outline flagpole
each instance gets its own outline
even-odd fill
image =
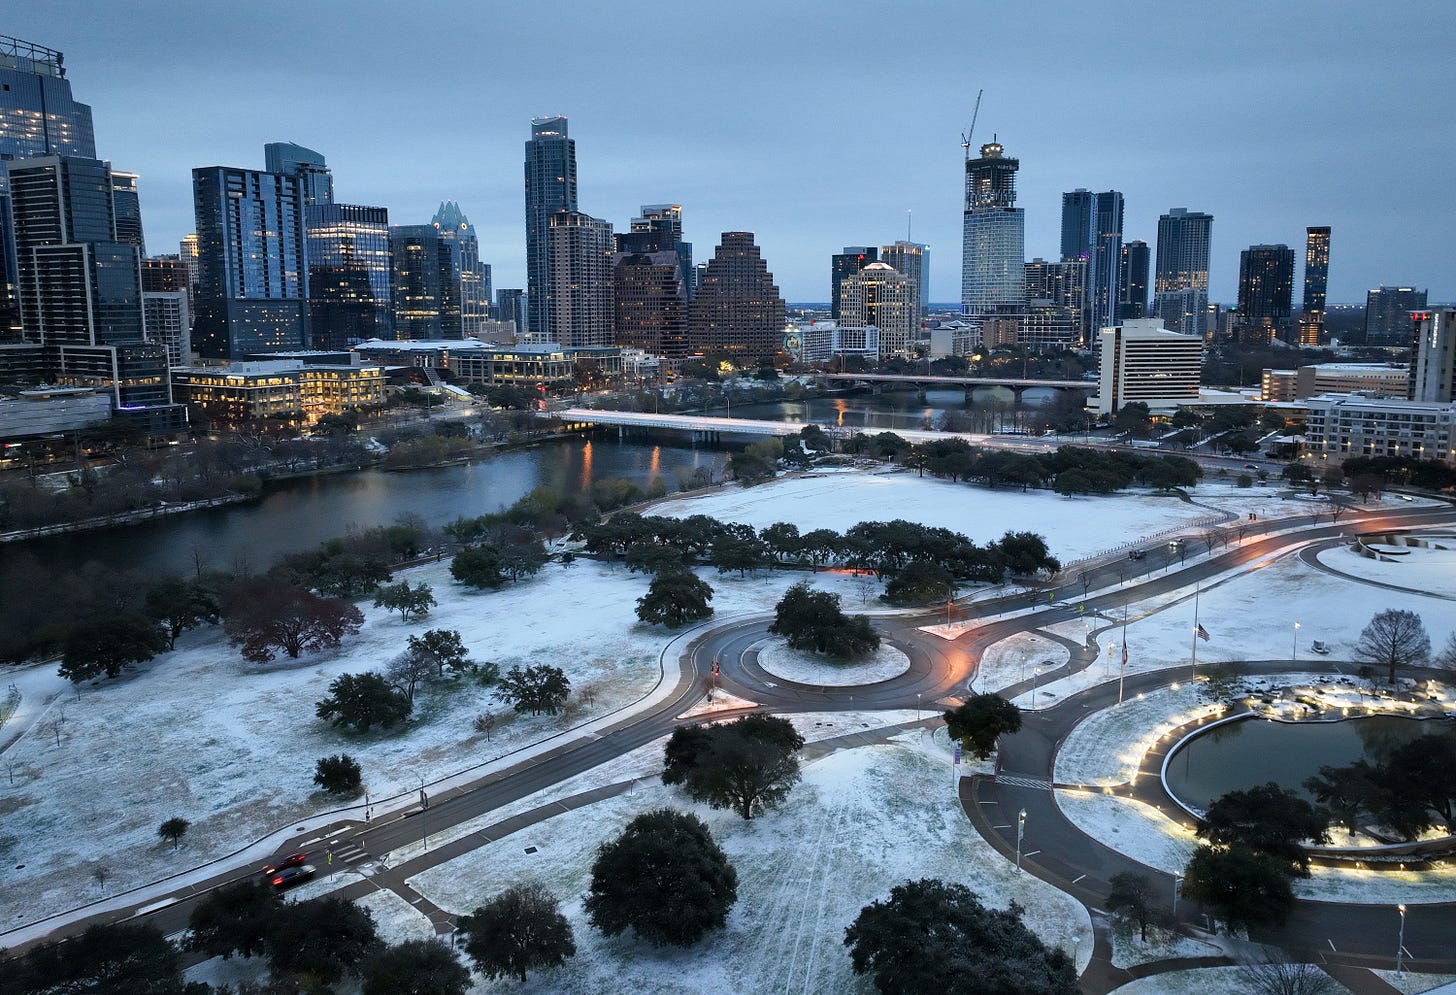
[[[1191,638],[1191,663],[1192,679],[1197,680],[1196,659],[1196,650],[1198,638],[1199,624],[1199,596],[1200,592],[1199,585],[1195,585],[1195,616],[1194,625]]]

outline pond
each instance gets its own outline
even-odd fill
[[[1396,716],[1372,716],[1333,722],[1284,722],[1254,718],[1218,725],[1189,739],[1170,756],[1165,769],[1167,785],[1172,794],[1186,804],[1201,810],[1228,791],[1247,789],[1271,781],[1308,797],[1301,782],[1317,773],[1322,765],[1342,766],[1363,758],[1378,763],[1394,748],[1421,736],[1452,731],[1453,723],[1448,720],[1421,720]]]

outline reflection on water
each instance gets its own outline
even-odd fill
[[[356,528],[387,524],[408,513],[437,526],[459,517],[498,511],[540,485],[566,493],[585,492],[595,478],[622,477],[644,487],[654,477],[662,477],[669,490],[675,489],[674,471],[707,467],[718,478],[728,455],[721,450],[623,442],[609,432],[590,440],[560,440],[460,465],[397,473],[371,470],[285,481],[272,486],[259,502],[178,515],[120,528],[0,545],[0,571],[17,556],[34,555],[48,570],[73,571],[90,559],[119,567],[161,571],[191,571],[196,558],[212,569],[265,568],[285,553],[303,549]]]
[[[1167,784],[1174,794],[1188,804],[1202,808],[1229,791],[1246,789],[1271,781],[1307,796],[1301,783],[1325,765],[1344,766],[1364,757],[1376,763],[1391,749],[1419,737],[1453,731],[1452,721],[1419,720],[1394,716],[1375,716],[1336,722],[1285,723],[1255,718],[1224,724],[1191,739],[1170,758],[1167,769]]]

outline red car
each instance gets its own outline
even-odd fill
[[[304,865],[307,860],[307,853],[299,852],[280,859],[275,863],[263,866],[262,873],[266,876],[272,876],[282,869]]]

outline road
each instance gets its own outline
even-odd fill
[[[941,618],[941,610],[877,618],[876,628],[910,657],[910,670],[893,680],[852,688],[823,688],[769,678],[745,651],[767,636],[767,616],[718,625],[690,643],[675,674],[669,666],[665,679],[674,683],[667,697],[591,737],[572,737],[555,749],[378,823],[346,822],[282,843],[280,852],[335,844],[358,860],[370,860],[475,819],[543,789],[565,781],[669,733],[701,694],[701,683],[718,659],[723,689],[759,703],[761,711],[773,713],[917,708],[966,693],[985,648],[1008,636],[1097,611],[1112,618],[1130,602],[1173,591],[1312,541],[1335,539],[1356,526],[1330,522],[1328,514],[1232,525],[1244,533],[1209,558],[1188,547],[1175,551],[1160,543],[1138,562],[1114,555],[1074,569],[1071,581],[960,606],[983,623],[953,641],[918,631]],[[974,807],[991,802],[1026,808],[1040,852],[1023,864],[1094,908],[1105,894],[1106,880],[1120,868],[1147,869],[1088,837],[1062,817],[1047,788],[1025,785],[1050,780],[1055,746],[1089,709],[1107,704],[1115,685],[1086,691],[1042,712],[1028,714],[1023,732],[1002,743],[1004,772],[1026,783],[967,780],[965,803],[979,829],[1004,850],[1006,840],[974,818]],[[1266,934],[1269,940],[1297,950],[1327,946],[1327,938],[1342,937],[1340,953],[1351,963],[1390,965],[1394,954],[1389,907],[1304,903],[1284,929]],[[199,896],[220,884],[252,876],[257,868],[239,864],[197,884],[116,911],[56,917],[49,937],[70,935],[92,922],[141,917],[170,935],[182,930]],[[1456,906],[1413,906],[1406,924],[1409,967],[1456,972],[1449,938],[1456,935]],[[1452,509],[1393,507],[1357,511],[1360,531],[1451,525]],[[485,840],[433,850],[410,861],[411,874]],[[1154,673],[1128,678],[1128,693],[1165,684],[1171,677]],[[1089,662],[1096,650],[1082,650],[1068,666]]]

